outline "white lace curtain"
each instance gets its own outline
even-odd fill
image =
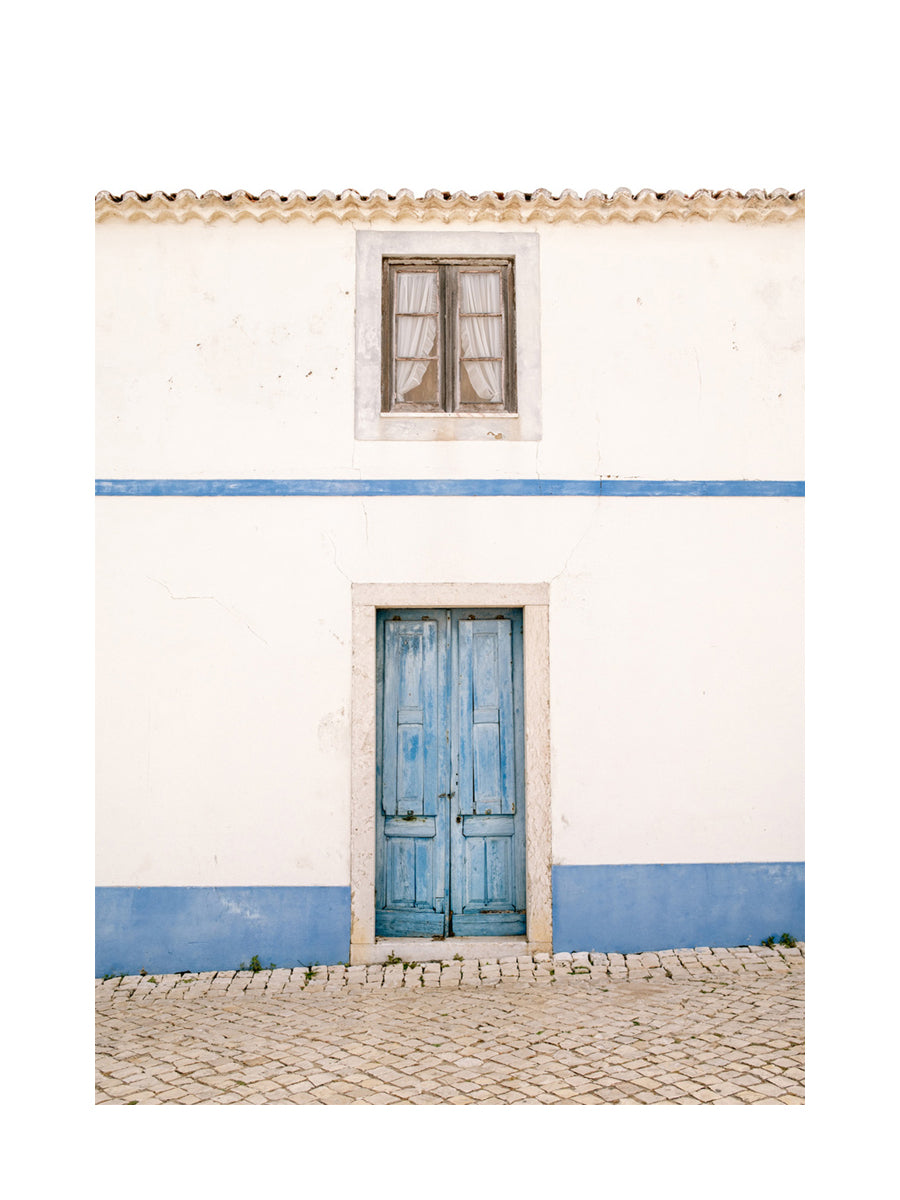
[[[396,352],[398,359],[427,359],[423,361],[396,361],[395,401],[402,401],[407,393],[419,385],[428,367],[427,357],[434,354],[438,318],[434,316],[407,316],[397,315]],[[435,313],[438,307],[437,294],[437,273],[403,272],[396,275],[396,313],[401,314]]]
[[[502,356],[503,330],[501,294],[501,278],[499,272],[474,272],[460,271],[459,276],[459,320],[461,360],[473,389],[481,401],[497,402],[502,399]],[[438,294],[438,272],[397,272],[395,279],[395,309],[396,317],[394,402],[402,402],[408,393],[418,387],[436,353]],[[471,361],[474,359],[493,359],[497,361]]]
[[[498,316],[464,316],[468,313],[501,313],[500,278],[499,272],[483,273],[461,272],[459,276],[460,286],[460,327],[463,361],[471,385],[481,401],[500,401],[502,383],[501,362],[465,361],[469,358],[494,358],[499,360],[502,356],[502,318]]]

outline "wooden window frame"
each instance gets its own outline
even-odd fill
[[[517,414],[516,375],[515,293],[515,260],[513,256],[432,256],[407,255],[382,257],[382,356],[381,415],[427,416],[444,415],[463,417],[469,414]],[[394,401],[395,275],[404,268],[438,273],[437,405],[426,405],[420,402],[398,403]],[[499,269],[501,274],[501,312],[503,320],[503,352],[501,360],[501,402],[483,401],[460,401],[461,345],[459,303],[459,275],[467,270],[476,272],[486,268]]]

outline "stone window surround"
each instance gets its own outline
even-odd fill
[[[549,681],[549,585],[545,583],[515,584],[465,584],[353,583],[352,590],[351,781],[351,919],[350,960],[352,964],[377,962],[396,944],[415,959],[429,951],[449,958],[457,950],[484,942],[500,953],[550,952],[552,948]],[[475,607],[522,608],[524,650],[526,862],[526,939],[490,939],[450,938],[424,946],[418,939],[375,939],[376,611],[385,608],[458,608]]]
[[[536,441],[541,439],[541,372],[539,234],[535,233],[448,231],[425,232],[363,231],[356,232],[356,304],[355,435],[358,440],[410,441],[477,440]],[[517,412],[464,415],[449,413],[414,415],[381,412],[382,368],[382,260],[386,256],[418,255],[431,257],[469,255],[484,257],[512,256],[515,266],[516,378]]]

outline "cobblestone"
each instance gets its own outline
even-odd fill
[[[122,977],[96,982],[97,1104],[289,1103],[316,1104],[664,1104],[803,1104],[803,985],[805,946],[787,947],[684,948],[625,956],[590,952],[370,966]]]

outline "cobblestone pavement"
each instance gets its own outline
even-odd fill
[[[96,983],[97,1043],[97,1104],[289,1103],[294,1104],[803,1104],[803,1010],[804,946],[793,947],[695,948],[625,956],[583,953],[353,967],[340,966],[159,976],[126,976]]]

